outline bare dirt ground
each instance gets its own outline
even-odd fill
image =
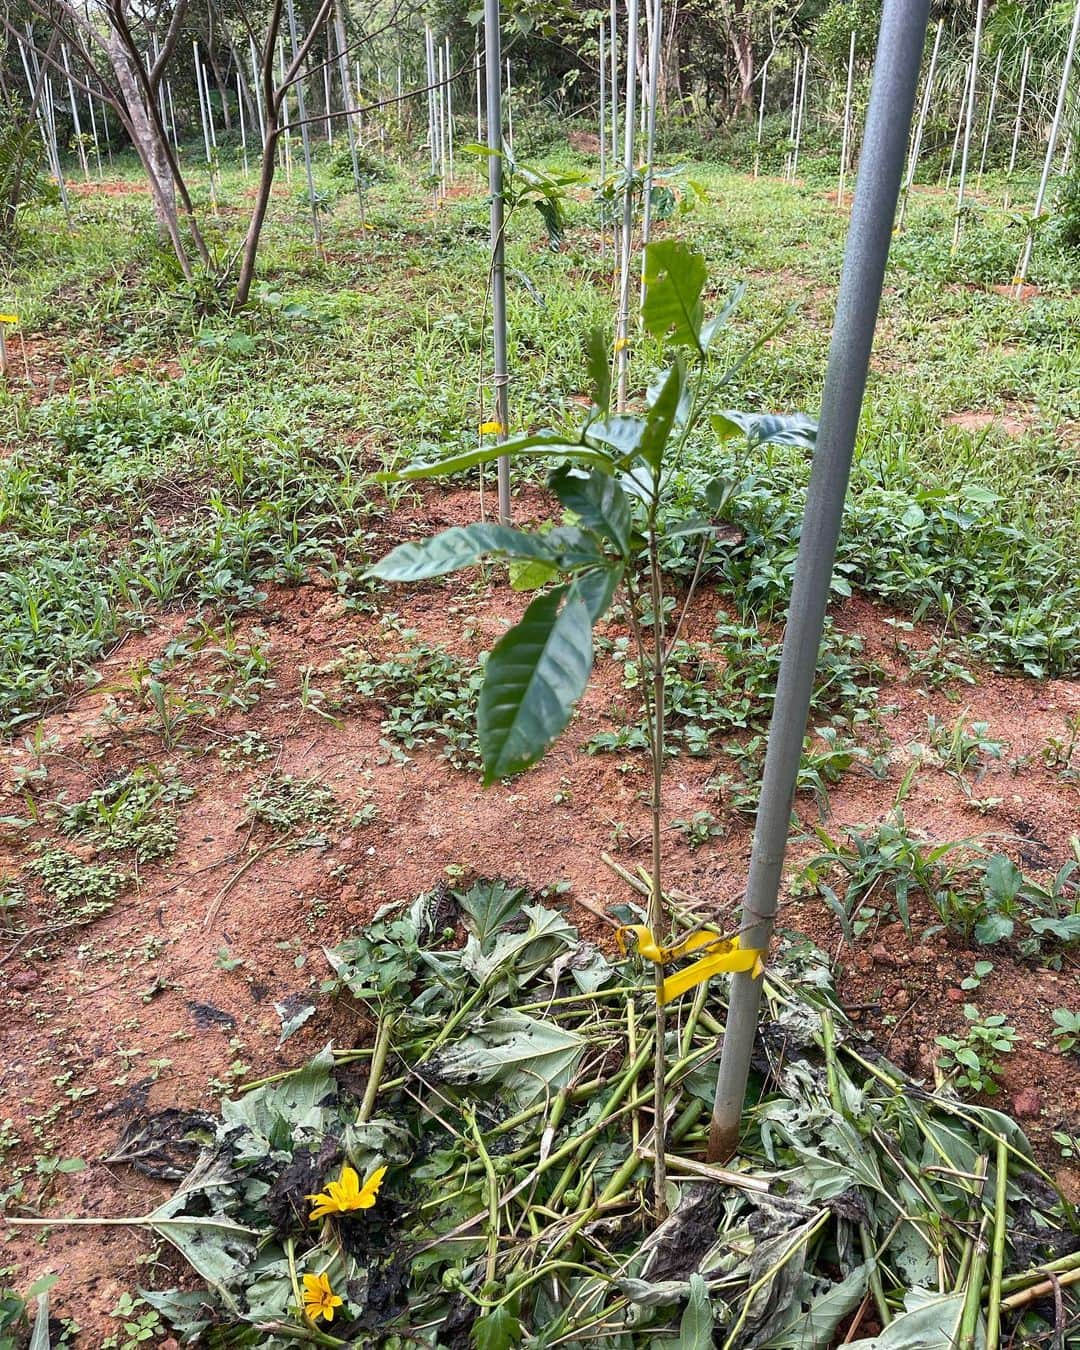
[[[584,754],[587,739],[634,716],[617,667],[605,659],[570,731],[534,772],[488,790],[426,749],[399,763],[384,741],[382,708],[342,689],[340,662],[349,647],[382,659],[401,645],[373,614],[357,613],[316,577],[298,589],[273,591],[263,609],[240,623],[240,637],[262,628],[275,682],[250,711],[189,719],[169,749],[131,692],[138,675],[182,632],[190,614],[164,613],[149,632],[128,637],[100,665],[101,682],[42,719],[37,735],[48,777],[25,786],[25,772],[39,763],[23,741],[2,750],[0,815],[30,822],[0,825],[0,881],[20,875],[33,841],[49,837],[89,859],[93,851],[57,833],[46,807],[64,793],[73,802],[138,765],[173,771],[195,794],[180,806],[178,847],[170,859],[143,865],[109,912],[86,926],[0,946],[0,1120],[11,1143],[2,1162],[4,1186],[23,1168],[24,1197],[11,1214],[139,1216],[165,1197],[169,1188],[106,1161],[132,1117],[168,1106],[208,1107],[239,1083],[300,1063],[332,1038],[339,1045],[364,1042],[370,1027],[353,1012],[322,999],[314,1017],[280,1050],[276,1002],[315,991],[329,972],[322,953],[390,901],[409,901],[456,869],[540,887],[568,880],[567,909],[584,932],[610,945],[610,933],[592,911],[627,897],[600,857],[606,849],[631,869],[645,859],[644,766],[631,757]],[[860,635],[885,672],[878,701],[893,764],[884,782],[857,765],[829,792],[829,834],[885,819],[930,712],[952,722],[965,709],[1010,748],[979,784],[981,811],[939,767],[923,765],[903,806],[907,823],[933,842],[980,837],[1043,880],[1063,865],[1080,822],[1077,789],[1044,763],[1041,749],[1080,708],[1080,681],[1039,682],[979,672],[977,686],[929,690],[911,677],[882,608],[855,598],[834,611],[838,627]],[[1021,1046],[1006,1060],[998,1104],[1021,1115],[1041,1157],[1073,1199],[1080,1200],[1080,1175],[1049,1142],[1052,1129],[1080,1130],[1080,1061],[1052,1048],[1050,1011],[1061,1006],[1080,1011],[1076,961],[1055,973],[965,945],[948,933],[921,939],[929,915],[917,905],[912,939],[896,924],[867,932],[854,951],[842,944],[836,921],[820,899],[792,895],[781,919],[839,956],[838,991],[858,1022],[905,1070],[933,1079],[936,1035],[960,1029],[968,998],[1017,1026]],[[54,1308],[85,1327],[78,1344],[100,1345],[120,1292],[172,1279],[140,1229],[55,1228],[44,1236],[8,1229],[3,1253],[18,1288],[49,1271],[59,1275]],[[722,835],[692,852],[677,829],[669,833],[668,883],[698,898],[721,920],[734,913],[745,882],[752,825],[706,790],[717,761],[679,757],[667,768],[667,816],[673,820],[711,809],[723,823]],[[404,625],[462,655],[489,648],[525,603],[494,571],[487,579],[397,589],[383,600]],[[274,771],[317,780],[334,794],[333,813],[318,825],[324,844],[294,850],[265,824],[252,824],[243,799]],[[385,544],[476,516],[475,493],[457,492],[395,517]],[[706,587],[694,604],[689,633],[707,638],[726,597]],[[253,762],[220,755],[241,733],[260,732],[270,756]],[[977,959],[990,955],[995,971],[976,996],[959,989]],[[28,924],[44,921],[47,908],[33,880],[26,880]],[[301,703],[304,667],[334,720]],[[82,1158],[81,1171],[42,1175],[41,1158]],[[798,798],[801,836],[822,817],[812,798]],[[791,850],[789,874],[817,848],[805,839]],[[542,511],[539,494],[524,493],[518,519]],[[352,818],[373,804],[378,816],[366,825]]]

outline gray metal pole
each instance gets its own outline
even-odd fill
[[[795,788],[846,493],[911,122],[928,17],[929,0],[886,0],[884,9],[819,420],[819,429],[806,503],[769,738],[740,933],[741,945],[764,951],[769,946],[776,911]],[[709,1159],[729,1158],[736,1150],[760,1000],[761,979],[745,973],[734,974],[709,1144]]]
[[[493,381],[498,440],[506,440],[508,428],[508,370],[505,277],[501,83],[502,68],[499,0],[484,0],[487,146],[493,152],[488,157],[490,208],[491,267],[494,361]],[[503,455],[497,460],[499,521],[507,525],[511,518],[509,458]]]

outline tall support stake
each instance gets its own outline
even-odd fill
[[[510,60],[508,56],[505,63],[506,67],[505,105],[506,121],[506,137],[508,146],[512,154],[514,145],[512,88]]]
[[[325,116],[324,120],[326,140],[329,146],[333,146],[333,130],[332,105],[330,81],[330,71],[329,60],[323,66],[324,108]]]
[[[760,153],[763,129],[763,121],[765,113],[768,66],[772,58],[773,53],[771,50],[762,67],[762,79],[757,122],[753,174],[756,179],[759,175],[760,165]]]
[[[94,110],[94,102],[92,94],[88,94],[87,101],[90,118],[92,140],[96,159],[99,181],[103,175],[103,170],[96,116]]]
[[[1025,47],[1023,56],[1019,91],[1010,154],[1006,176],[1008,181],[1014,172],[1022,123],[1023,106],[1031,60],[1031,47]]]
[[[939,20],[937,26],[921,102],[919,116],[908,160],[908,168],[897,223],[897,229],[902,227],[907,206],[915,178],[924,130],[932,94],[934,77],[943,31],[943,20]]]
[[[39,130],[51,172],[56,181],[66,221],[70,228],[72,221],[69,197],[60,159],[52,107],[51,86],[46,75],[42,83],[36,110]],[[31,104],[35,99],[35,91],[38,81],[42,79],[40,66],[38,62],[31,29],[27,23],[27,44],[25,49],[21,40],[16,39],[27,83]]]
[[[966,73],[959,114],[950,157],[947,175],[945,179],[945,186],[950,187],[954,171],[956,157],[960,146],[960,139],[964,129],[967,106],[968,92],[973,76],[973,66],[969,62]]]
[[[820,413],[818,436],[806,502],[770,732],[740,932],[741,946],[766,951],[772,934],[796,783],[836,550],[904,162],[929,11],[929,0],[885,0],[862,150]],[[736,1150],[758,1015],[762,979],[749,972],[733,975],[709,1144],[709,1160],[728,1159]]]
[[[61,50],[64,69],[67,82],[72,121],[79,158],[86,182],[90,181],[89,165],[84,142],[75,91],[75,87],[71,75],[67,48],[66,44],[61,44]]]
[[[966,113],[952,242],[952,251],[956,252],[960,237],[963,205],[971,142],[975,119],[978,72],[985,4],[985,0],[977,0],[971,69],[971,77],[967,93],[967,109]]]
[[[999,81],[1002,62],[1003,50],[999,47],[996,58],[992,81],[985,128],[982,143],[976,185],[978,191],[981,187],[997,99]]]
[[[476,125],[476,139],[479,144],[482,140],[483,134],[482,99],[481,80],[481,62],[479,48],[479,38],[477,33],[475,37],[474,59],[475,79]]]
[[[236,80],[237,86],[239,127],[241,143],[243,171],[246,178],[249,174],[249,168],[247,148],[247,138],[245,122],[243,89],[240,71],[237,70]]]
[[[793,177],[792,170],[792,155],[794,147],[800,90],[802,54],[800,50],[796,58],[789,135],[790,146],[785,165],[785,180],[791,182]]]
[[[445,95],[446,117],[446,140],[448,173],[450,182],[453,183],[455,174],[454,167],[453,105],[452,100],[451,67],[452,55],[450,37],[445,38],[445,64],[446,78]]]
[[[1080,0],[1077,0],[1052,123],[1041,178],[1028,234],[1020,256],[1015,279],[1016,297],[1021,297],[1030,264],[1033,247],[1035,225],[1043,212],[1046,193],[1056,152],[1057,144],[1066,109],[1070,76],[1080,34]]]
[[[794,147],[791,178],[793,184],[796,178],[805,110],[806,96],[806,89],[808,77],[809,53],[808,47],[803,46],[802,79],[798,102],[798,112],[795,131]]]
[[[213,150],[217,150],[216,129],[213,117],[207,65],[201,64],[202,81],[211,146]]]
[[[425,46],[425,65],[427,93],[428,133],[430,171],[432,183],[433,199],[437,203],[439,195],[438,186],[439,169],[436,100],[436,81],[433,38],[430,27],[425,26],[424,36]]]
[[[265,117],[262,98],[262,82],[254,39],[249,36],[249,50],[252,75],[252,85],[255,94],[256,106],[259,122],[259,135],[260,146],[265,144],[266,134]]]
[[[501,83],[502,68],[499,0],[484,0],[486,89],[486,121],[488,156],[490,215],[492,312],[494,356],[493,384],[498,441],[505,441],[508,430],[508,370],[505,274]],[[497,462],[498,488],[498,511],[500,523],[509,525],[511,517],[509,458],[501,455]]]
[[[204,90],[201,71],[201,61],[199,55],[198,41],[193,39],[193,56],[201,125],[203,136],[205,156],[207,164],[211,166],[213,161],[207,114],[204,98]],[[211,181],[213,181],[213,175],[211,171]]]
[[[627,33],[623,168],[624,180],[620,245],[620,282],[616,334],[616,410],[622,412],[626,407],[629,355],[630,268],[633,238],[633,213],[634,199],[633,182],[635,162],[635,116],[638,21],[638,0],[627,0]]]
[[[352,109],[356,106],[350,82],[346,32],[342,4],[337,2],[334,7],[333,29],[336,46],[339,77],[341,83],[343,103],[346,110],[345,123],[353,180],[358,200],[361,224],[364,224],[365,210],[364,192],[359,166],[356,129]]]
[[[313,235],[316,248],[321,247],[321,230],[313,177],[309,128],[307,124],[304,91],[303,73],[299,72],[295,86],[307,186],[312,219]],[[292,53],[294,61],[300,46],[293,0],[286,0],[287,13]]]
[[[646,0],[646,7],[653,16],[649,31],[649,46],[647,76],[647,87],[644,93],[643,102],[647,107],[646,132],[646,157],[643,190],[641,298],[643,303],[645,292],[645,265],[644,250],[651,237],[652,205],[656,124],[656,113],[660,50],[660,35],[662,23],[662,0]]]
[[[853,30],[850,37],[844,116],[837,200],[838,209],[843,209],[845,179],[850,138],[855,52],[857,33]]]
[[[600,257],[604,258],[606,249],[605,234],[605,220],[604,187],[607,175],[606,166],[606,73],[605,25],[602,19],[598,27],[599,77],[599,173],[601,189],[599,200]]]

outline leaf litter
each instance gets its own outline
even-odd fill
[[[199,1152],[171,1199],[138,1220],[176,1247],[203,1286],[142,1293],[188,1344],[283,1347],[295,1344],[460,1347],[655,1347],[792,1350],[846,1343],[862,1349],[1060,1343],[1075,1328],[1080,1236],[1076,1213],[1036,1163],[1022,1130],[1004,1114],[922,1086],[879,1056],[836,1003],[826,957],[807,940],[782,944],[765,974],[765,1009],[738,1161],[720,1168],[703,1161],[725,1010],[722,983],[715,978],[671,1008],[667,1033],[669,1216],[658,1226],[649,1210],[649,1178],[656,1140],[652,1109],[654,972],[634,959],[612,962],[564,918],[522,889],[497,880],[422,894],[410,907],[382,909],[363,931],[326,953],[332,973],[323,993],[359,1001],[378,1018],[373,1045],[325,1048],[305,1066],[257,1083],[222,1105],[220,1119],[169,1112],[127,1131],[114,1159],[176,1177],[184,1153]],[[346,1165],[363,1177],[388,1169],[373,1207],[312,1224],[310,1198]],[[323,1326],[302,1313],[301,1278],[325,1275],[342,1304]]]

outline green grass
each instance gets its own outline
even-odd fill
[[[486,319],[486,208],[476,169],[477,193],[431,211],[429,195],[401,169],[391,166],[371,191],[366,230],[348,193],[324,221],[326,256],[315,256],[297,183],[273,205],[254,302],[238,317],[207,313],[156,240],[145,195],[78,198],[73,232],[48,208],[0,285],[31,336],[51,344],[50,368],[72,387],[33,403],[17,380],[0,398],[0,568],[9,580],[0,597],[0,728],[17,729],[77,682],[120,632],[156,609],[181,603],[227,613],[259,606],[268,583],[299,583],[313,568],[325,570],[344,594],[355,593],[388,499],[369,474],[396,461],[463,448],[474,443]],[[950,627],[979,660],[1036,674],[1080,670],[1080,509],[1075,450],[1058,425],[1080,417],[1077,385],[1080,255],[1057,246],[1051,229],[1034,254],[1039,297],[1021,304],[986,287],[1009,282],[1022,236],[993,181],[951,254],[949,202],[939,194],[917,193],[893,250],[837,572],[837,590],[858,589]],[[795,304],[783,327],[725,393],[732,407],[817,411],[846,223],[815,180],[795,188],[704,164],[692,167],[708,198],[670,227],[705,251],[717,300],[740,278],[750,285],[719,360],[736,356]],[[559,420],[584,385],[582,338],[589,325],[612,323],[611,251],[601,257],[584,198],[560,254],[546,248],[538,215],[526,206],[508,231],[513,424],[532,427]],[[714,561],[741,618],[776,617],[787,597],[808,468],[802,452],[772,448],[749,456],[700,436],[683,468],[687,476],[727,466],[741,482],[731,510],[745,537]],[[224,251],[242,226],[244,179],[226,169],[212,239]],[[963,430],[948,419],[965,411],[1011,412],[1021,432]],[[641,343],[635,379],[642,388],[658,352]],[[320,190],[335,182],[321,164]]]

